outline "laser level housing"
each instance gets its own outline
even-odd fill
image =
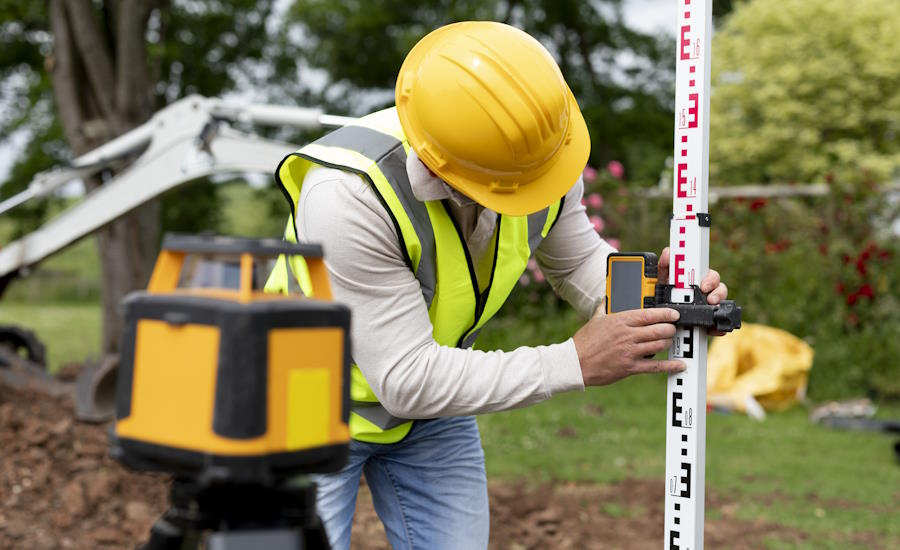
[[[349,378],[349,309],[332,301],[320,246],[277,241],[178,235],[167,235],[146,292],[133,293],[124,300],[125,323],[116,397],[116,420],[112,430],[112,455],[133,469],[163,471],[198,480],[264,484],[301,473],[336,471],[344,464],[348,450]],[[303,256],[309,268],[313,291],[311,296],[264,293],[262,289],[272,263],[282,254]]]

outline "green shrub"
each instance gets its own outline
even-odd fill
[[[718,268],[731,288],[730,294],[744,306],[745,319],[782,328],[808,341],[817,350],[810,382],[810,394],[817,399],[865,393],[899,397],[900,391],[900,293],[893,281],[900,280],[899,247],[895,236],[878,231],[890,225],[879,220],[879,214],[893,208],[877,193],[838,193],[826,199],[733,202],[714,206],[710,264]]]
[[[720,272],[732,298],[743,307],[743,320],[781,328],[809,342],[816,351],[809,387],[811,398],[820,399],[864,395],[900,398],[900,262],[900,241],[890,228],[893,220],[897,219],[900,201],[890,201],[870,181],[857,184],[833,184],[833,193],[826,197],[804,198],[724,200],[710,206],[713,221],[710,236],[710,266]],[[624,250],[657,252],[667,245],[670,199],[643,199],[608,172],[587,171],[586,201],[589,215],[601,218],[601,234]],[[579,325],[565,303],[554,294],[533,265],[502,312],[504,327],[528,334],[533,341],[543,331],[549,341],[567,337]],[[593,194],[604,197],[600,208],[591,207]]]
[[[755,0],[738,5],[714,38],[711,106],[710,171],[713,185],[800,182],[826,182],[832,194],[822,198],[728,201],[711,205],[710,266],[720,271],[732,297],[742,305],[745,320],[782,328],[808,341],[817,350],[810,382],[810,395],[817,399],[865,394],[900,398],[900,240],[891,228],[898,218],[898,199],[882,193],[878,184],[900,177],[900,92],[900,50],[895,46],[900,14],[891,0],[868,0],[852,3],[835,0]],[[623,250],[659,251],[667,242],[671,199],[647,200],[628,190],[651,182],[622,182],[610,170],[589,178],[588,194],[598,191],[604,197],[602,235],[619,238]],[[536,319],[560,309],[559,300],[538,295],[549,290],[531,285],[513,298],[520,301],[519,314],[534,314]],[[669,190],[672,175],[663,184]]]

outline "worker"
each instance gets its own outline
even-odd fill
[[[679,313],[665,308],[603,315],[606,256],[615,249],[598,236],[585,213],[581,175],[590,154],[589,134],[578,106],[551,54],[532,37],[510,26],[493,22],[460,22],[432,31],[412,48],[398,73],[394,108],[376,112],[331,133],[285,158],[275,173],[293,212],[286,237],[323,244],[335,299],[352,308],[351,445],[347,465],[337,473],[318,476],[318,508],[333,548],[347,550],[361,474],[365,475],[376,509],[394,549],[476,549],[488,546],[489,512],[483,452],[474,415],[534,405],[558,394],[611,383],[636,373],[677,373],[685,368],[681,361],[646,358],[669,347]],[[555,291],[590,320],[565,342],[504,352],[471,350],[480,329],[500,308],[534,256]],[[728,292],[712,270],[700,283],[712,303],[719,303]],[[292,263],[276,269],[269,283],[287,285],[292,269],[303,283],[302,267]],[[660,255],[660,279],[667,279],[668,250]]]

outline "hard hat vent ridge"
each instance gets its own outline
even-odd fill
[[[482,59],[491,64],[494,70],[503,77],[504,81],[512,87],[516,88],[517,98],[521,99],[533,116],[542,139],[548,139],[552,131],[553,121],[551,113],[553,109],[545,103],[546,97],[541,98],[532,87],[530,79],[518,71],[516,64],[510,60],[506,59],[502,53],[488,43],[475,36],[469,35],[473,41],[481,44],[490,54],[475,52]],[[566,87],[560,73],[559,78],[562,88]]]
[[[528,121],[523,121],[497,93],[496,87],[489,86],[483,75],[471,70],[469,66],[450,56],[444,56],[448,61],[461,69],[469,78],[460,78],[457,84],[468,96],[474,103],[480,106],[486,119],[492,122],[497,131],[503,139],[511,159],[520,161],[534,155],[540,144],[534,133],[529,131]],[[471,127],[471,131],[477,133],[484,128]],[[540,130],[539,124],[532,124],[531,127]]]

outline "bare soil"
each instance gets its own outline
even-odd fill
[[[644,549],[661,547],[663,540],[663,504],[664,484],[659,481],[628,479],[609,487],[589,484],[559,483],[530,487],[523,483],[491,482],[489,489],[491,508],[491,550],[571,549],[583,550],[604,549]],[[734,519],[737,505],[717,498],[707,500],[707,507],[720,510],[721,519],[705,521],[705,543],[708,548],[726,548],[739,550],[764,548],[766,540],[777,540],[787,545],[803,542],[808,538],[802,531],[761,521],[745,521]],[[357,507],[352,550],[386,550],[390,549],[371,503],[367,488],[363,487]]]
[[[152,523],[165,507],[168,485],[166,476],[134,474],[125,470],[109,458],[106,427],[75,422],[71,403],[62,398],[51,398],[33,391],[16,391],[0,384],[0,548],[129,548],[144,537]]]
[[[107,427],[73,422],[72,406],[67,400],[0,385],[0,548],[132,548],[145,538],[154,520],[165,510],[169,484],[167,476],[130,473],[108,457]],[[663,539],[663,487],[661,481],[629,479],[612,486],[559,483],[532,487],[518,482],[492,482],[490,488],[491,502],[491,549],[639,549],[659,547]],[[789,544],[806,540],[805,533],[782,526],[733,518],[737,505],[712,493],[708,499],[708,507],[719,510],[719,518],[706,523],[706,541],[709,548],[750,549],[764,547],[764,539],[775,539]],[[389,548],[379,521],[371,505],[371,498],[365,487],[359,499],[354,527],[354,550]]]

